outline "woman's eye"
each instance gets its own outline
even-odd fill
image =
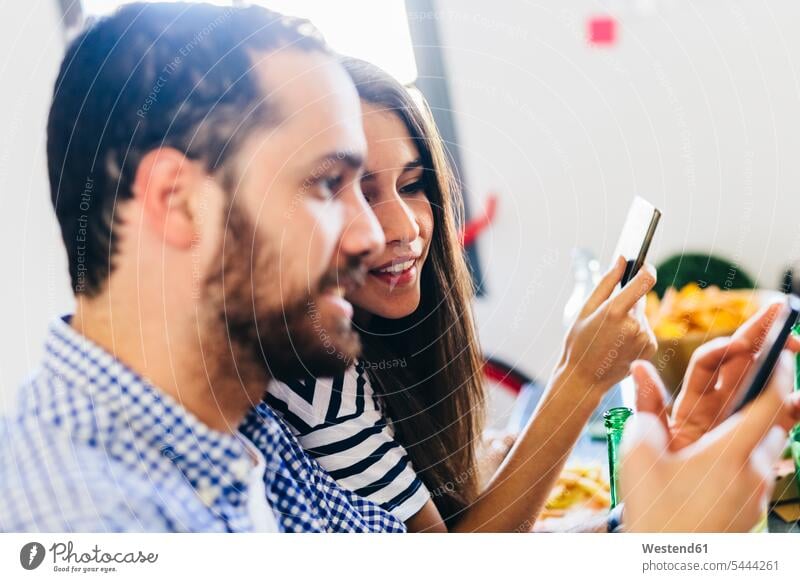
[[[418,180],[400,188],[399,191],[400,194],[414,194],[425,190],[425,185],[423,180]]]

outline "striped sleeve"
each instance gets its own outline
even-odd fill
[[[303,447],[342,487],[381,506],[404,522],[417,513],[430,498],[430,494],[414,470],[407,452],[395,439],[391,426],[384,417],[363,367],[359,364],[334,379],[317,379],[310,377],[287,383],[271,382],[268,391],[267,402],[289,425]]]

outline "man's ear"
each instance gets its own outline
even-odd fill
[[[132,187],[133,197],[141,205],[143,222],[146,228],[150,228],[166,244],[182,249],[189,249],[196,238],[199,217],[197,215],[198,204],[195,198],[201,195],[205,174],[201,166],[196,162],[189,159],[181,152],[173,148],[159,148],[148,152],[143,158],[137,169]]]

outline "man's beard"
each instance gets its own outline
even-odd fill
[[[333,376],[345,370],[360,353],[361,347],[358,333],[353,330],[349,319],[331,317],[317,309],[317,297],[343,280],[362,280],[364,275],[360,260],[354,260],[343,268],[333,268],[317,282],[284,291],[279,269],[277,246],[261,240],[248,217],[234,203],[228,214],[219,270],[205,280],[204,287],[204,309],[211,317],[209,324],[226,331],[227,348],[237,374],[246,375],[247,370],[267,377],[285,380],[311,375],[315,377]],[[209,328],[210,337],[214,337],[216,331]]]

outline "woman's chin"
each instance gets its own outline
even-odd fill
[[[415,308],[401,309],[394,308],[387,310],[383,313],[378,315],[386,319],[401,319],[411,315],[415,310]]]
[[[353,303],[357,310],[364,312],[365,314],[372,315],[388,319],[401,319],[414,313],[418,307],[420,302],[419,294],[405,293],[403,295],[410,295],[405,297],[400,294],[394,294],[390,297],[383,298],[379,297],[372,297],[366,298],[353,296],[347,298]]]

